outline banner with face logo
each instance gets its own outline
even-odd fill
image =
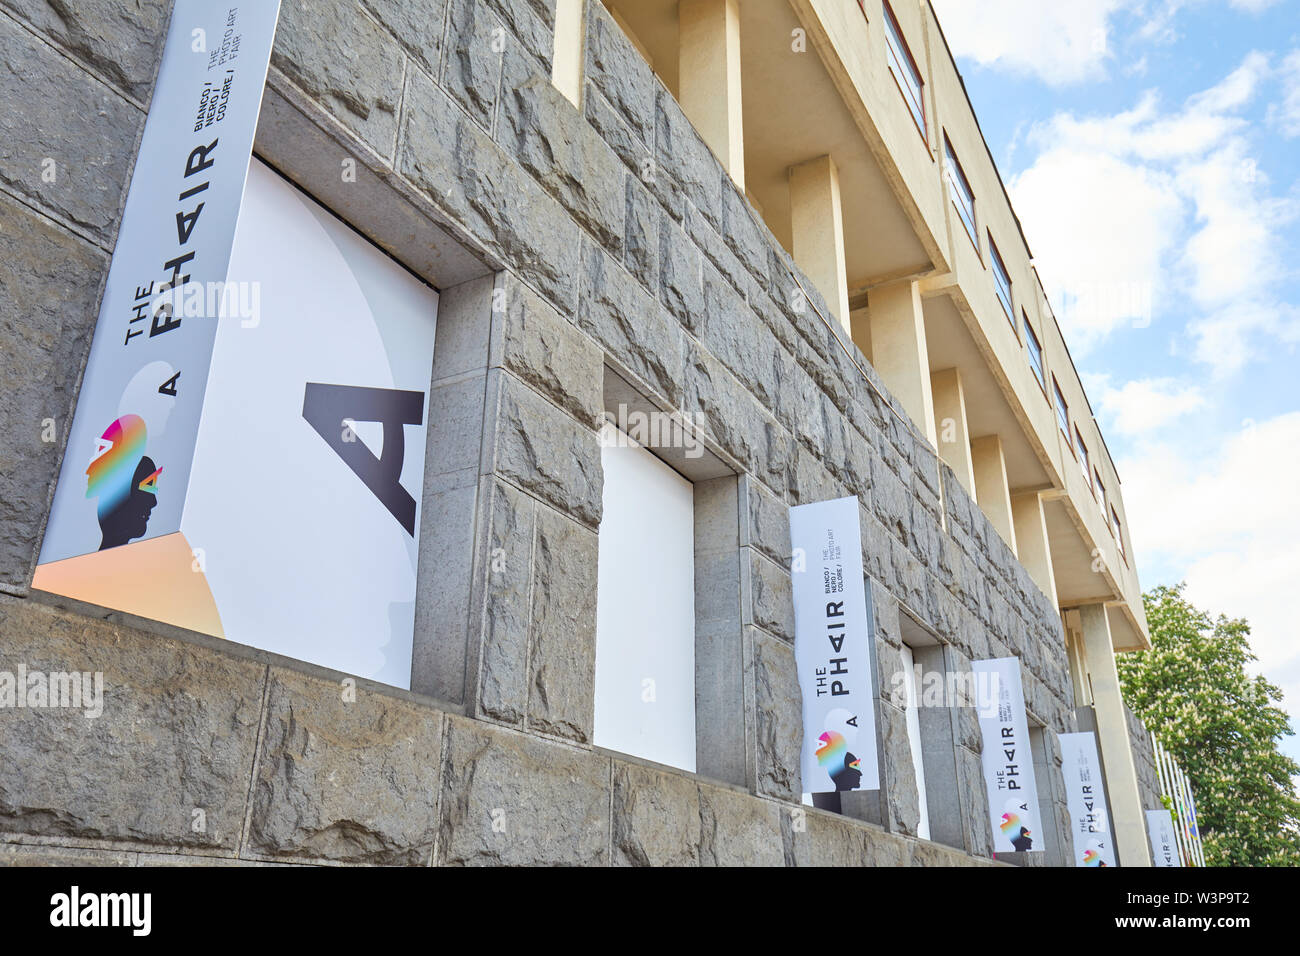
[[[275,25],[275,3],[230,9],[182,0],[176,10],[76,413],[34,587],[409,688],[420,508],[438,294],[249,154]],[[147,280],[162,255],[179,263],[175,290],[159,297],[172,274]],[[219,289],[215,309],[208,283]]]
[[[1109,817],[1095,735],[1090,732],[1061,734],[1059,738],[1062,752],[1062,770],[1070,816],[1075,865],[1085,867],[1114,867],[1116,863],[1109,825]]]
[[[995,852],[1041,851],[1037,790],[1018,657],[971,662],[976,679],[976,702],[983,743],[982,758]]]
[[[1153,865],[1157,867],[1180,867],[1182,864],[1179,856],[1171,813],[1168,809],[1146,810],[1147,825],[1152,853]]]
[[[796,664],[802,699],[803,726],[801,764],[803,793],[879,789],[871,652],[872,629],[869,616],[862,560],[858,498],[846,498],[797,506],[790,509]]]

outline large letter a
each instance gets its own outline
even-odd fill
[[[304,396],[303,417],[351,469],[412,537],[415,533],[416,502],[399,482],[404,460],[404,424],[422,425],[424,392],[307,382]],[[378,458],[361,441],[344,439],[344,420],[378,422],[383,424],[382,457]]]

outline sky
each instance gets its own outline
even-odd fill
[[[1188,600],[1209,612],[1248,619],[1259,672],[1283,689],[1294,729],[1300,730],[1300,636],[1295,609],[1300,593],[1300,193],[1300,0],[932,0],[1024,230],[1045,286],[1116,464],[1143,589],[1186,581]],[[1281,749],[1300,761],[1300,737],[1286,737]]]

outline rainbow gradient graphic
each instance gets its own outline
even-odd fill
[[[819,739],[823,744],[815,752],[820,767],[834,766],[837,762],[842,761],[847,751],[847,743],[843,735],[834,731],[826,731],[820,735]]]
[[[1012,812],[1003,812],[1001,819],[1000,828],[1001,832],[1005,834],[1017,832],[1020,825],[1020,819],[1018,815]]]
[[[1099,852],[1090,848],[1084,851],[1083,856],[1083,865],[1086,867],[1098,867],[1101,863],[1101,856]]]
[[[113,421],[100,437],[96,452],[87,469],[87,498],[99,498],[98,508],[101,514],[115,508],[131,492],[131,482],[136,468],[143,456],[146,442],[146,428],[144,420],[137,415],[127,414]],[[156,473],[150,478],[156,480]]]

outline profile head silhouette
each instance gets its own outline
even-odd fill
[[[1030,850],[1032,846],[1032,842],[1029,829],[1021,825],[1018,836],[1013,838],[1011,842],[1016,851],[1026,851]]]
[[[98,498],[97,515],[102,534],[101,550],[120,545],[145,534],[149,517],[157,501],[156,492],[158,469],[152,459],[143,454],[147,436],[144,421],[139,416],[127,414],[117,419],[101,434],[95,454],[87,469],[87,498]]]
[[[862,772],[860,768],[860,760],[851,752],[846,752],[842,769],[831,774],[831,778],[835,785],[836,791],[848,791],[855,790],[859,787],[862,777]]]

